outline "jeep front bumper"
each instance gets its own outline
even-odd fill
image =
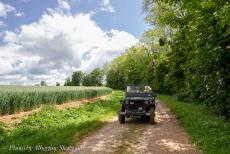
[[[142,112],[138,111],[124,111],[126,112],[121,112],[120,111],[121,115],[132,116],[150,116],[150,113],[145,111],[140,111]]]

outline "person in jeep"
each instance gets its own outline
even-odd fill
[[[156,95],[153,94],[152,88],[148,85],[129,85],[127,86],[126,87],[125,94],[125,98],[119,102],[121,102],[121,108],[119,112],[118,117],[120,123],[125,123],[125,118],[132,117],[137,117],[135,116],[141,117],[141,119],[148,121],[153,124],[154,124],[154,122],[156,103],[155,99]]]

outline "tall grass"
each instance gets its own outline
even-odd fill
[[[215,115],[208,110],[202,106],[195,103],[189,103],[185,102],[177,101],[175,97],[171,96],[163,95],[159,95],[159,99],[166,103],[175,114],[191,137],[192,141],[202,150],[202,153],[209,154],[229,154],[230,152],[230,123],[223,118],[225,117],[219,117]]]
[[[43,104],[59,104],[64,103],[69,101],[78,100],[85,98],[92,98],[110,93],[113,91],[109,88],[103,87],[58,87],[52,86],[46,87],[24,86],[0,86],[0,114],[2,115],[6,114],[10,114],[21,111],[25,111],[30,110],[34,108],[40,107]]]

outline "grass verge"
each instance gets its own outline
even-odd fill
[[[14,127],[10,129],[4,129],[4,125],[0,124],[0,148],[1,153],[25,153],[29,152],[36,153],[55,153],[60,152],[64,149],[61,148],[68,148],[70,149],[85,136],[89,134],[102,127],[106,123],[106,119],[113,117],[117,112],[120,106],[119,101],[123,96],[123,91],[115,91],[109,95],[108,100],[104,101],[98,101],[94,103],[82,105],[80,108],[71,108],[63,110],[58,110],[53,106],[46,106],[39,112],[33,114],[19,123]]]
[[[177,101],[175,97],[171,96],[163,95],[159,95],[159,99],[168,105],[175,114],[180,121],[182,125],[187,131],[191,137],[192,140],[198,147],[203,153],[212,154],[229,154],[230,150],[230,123],[223,118],[213,114],[207,110],[207,109],[202,106],[197,104],[198,103],[189,103],[178,101]]]

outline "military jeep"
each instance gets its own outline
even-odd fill
[[[119,112],[118,117],[120,123],[125,123],[125,119],[131,117],[139,117],[143,120],[148,121],[152,124],[154,124],[155,120],[154,122],[156,104],[155,99],[156,95],[154,95],[152,90],[150,86],[146,85],[127,85],[125,91],[125,97],[124,99],[120,101],[121,105],[121,108]]]

